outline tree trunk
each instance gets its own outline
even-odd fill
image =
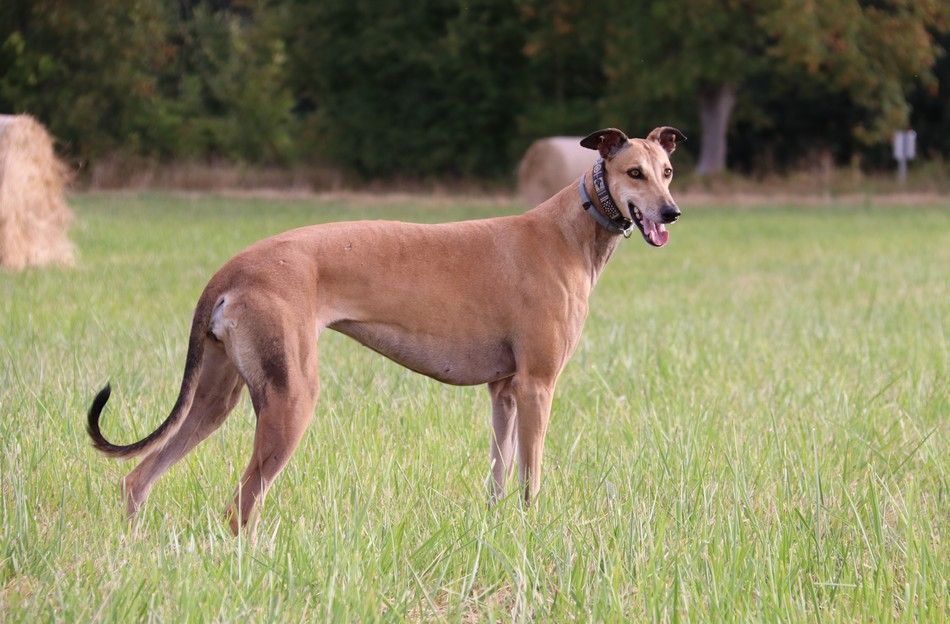
[[[699,100],[701,131],[701,151],[697,171],[698,175],[706,175],[719,173],[725,170],[726,166],[727,138],[727,131],[732,110],[736,101],[736,87],[732,85],[717,85],[719,86],[701,90],[699,96]]]

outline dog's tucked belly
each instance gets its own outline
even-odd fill
[[[407,368],[445,383],[457,385],[474,385],[486,383],[511,376],[515,371],[514,358],[510,344],[502,338],[452,337],[421,335],[394,324],[351,321],[344,320],[329,324],[330,328],[346,335]]]

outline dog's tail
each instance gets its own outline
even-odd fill
[[[117,445],[106,440],[100,429],[99,423],[100,415],[111,394],[111,387],[108,383],[95,397],[87,415],[87,431],[95,448],[107,455],[117,458],[131,458],[142,454],[166,442],[169,437],[177,431],[181,424],[183,416],[190,410],[194,395],[203,357],[205,334],[210,318],[206,311],[205,299],[203,296],[194,315],[189,341],[183,378],[178,398],[168,417],[151,433],[141,440],[127,445]]]

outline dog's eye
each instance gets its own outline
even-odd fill
[[[671,168],[670,169],[669,167],[664,170],[664,174],[667,178],[671,177],[673,172]]]
[[[643,176],[642,172],[640,168],[631,168],[627,173],[631,178],[636,179],[641,179]]]

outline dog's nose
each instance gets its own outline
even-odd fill
[[[681,210],[674,203],[663,207],[660,212],[661,217],[665,223],[673,223],[682,215]]]

